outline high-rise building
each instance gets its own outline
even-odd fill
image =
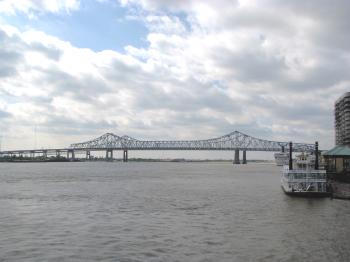
[[[350,92],[348,92],[341,96],[335,103],[335,133],[336,145],[346,145],[350,146]]]

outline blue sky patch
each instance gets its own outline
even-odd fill
[[[68,14],[56,14],[48,13],[38,14],[37,18],[31,19],[27,16],[21,13],[14,16],[3,16],[3,20],[23,30],[25,30],[33,28],[55,36],[63,40],[71,43],[75,46],[81,48],[89,48],[95,51],[100,51],[108,49],[122,52],[125,46],[130,45],[137,47],[145,47],[147,44],[146,39],[147,29],[140,21],[127,19],[127,9],[120,6],[119,4],[110,2],[98,2],[94,0],[85,0],[80,3],[80,10],[72,11]]]

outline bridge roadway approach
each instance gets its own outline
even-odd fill
[[[53,149],[14,150],[6,151],[0,151],[0,157],[9,156],[29,156],[33,158],[40,154],[45,158],[51,155],[60,156],[65,153],[68,159],[74,161],[76,153],[86,153],[86,159],[91,159],[91,152],[102,151],[106,151],[106,160],[113,160],[113,151],[118,150],[123,151],[123,161],[128,162],[128,150],[210,150],[235,151],[234,164],[240,164],[239,152],[243,150],[243,159],[242,163],[246,165],[246,151],[258,151],[283,152],[288,149],[289,142],[281,142],[265,140],[253,137],[237,131],[231,133],[220,137],[210,139],[202,140],[168,141],[152,141],[138,140],[128,136],[118,136],[111,133],[107,133],[95,139],[80,143],[71,144],[69,148]],[[313,144],[297,143],[293,143],[293,152],[313,152],[315,149]]]

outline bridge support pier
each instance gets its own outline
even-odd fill
[[[285,148],[286,147],[282,146],[281,151],[283,154],[285,152]]]
[[[87,150],[86,153],[86,160],[91,160],[91,154],[89,150]]]
[[[67,159],[70,161],[74,161],[75,159],[75,154],[74,150],[68,150],[67,153]]]
[[[112,161],[113,159],[113,149],[107,149],[106,152],[106,160],[109,161],[109,160]]]
[[[123,153],[123,162],[128,162],[128,150],[124,150]]]
[[[235,153],[234,164],[240,164],[239,153],[239,149],[235,149]]]
[[[243,159],[242,164],[247,164],[246,154],[246,150],[243,150]]]
[[[60,158],[61,157],[60,152],[59,150],[56,150],[56,158]]]
[[[45,149],[43,152],[43,156],[46,160],[47,158],[47,151]]]

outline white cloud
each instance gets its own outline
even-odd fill
[[[127,8],[133,7],[133,15],[145,23],[149,31],[147,36],[148,46],[141,48],[127,46],[124,53],[108,50],[97,52],[87,49],[81,49],[59,39],[34,30],[22,32],[7,26],[0,30],[0,115],[3,131],[21,130],[23,136],[30,140],[29,130],[36,122],[42,132],[59,136],[58,146],[67,141],[74,142],[82,133],[89,137],[108,131],[144,138],[203,138],[217,136],[237,129],[261,138],[312,142],[320,139],[325,147],[333,146],[333,104],[335,99],[349,88],[350,78],[347,71],[350,61],[350,49],[348,20],[342,9],[347,9],[347,4],[330,4],[326,1],[309,1],[315,5],[291,0],[286,8],[285,1],[272,0],[254,1],[188,1],[122,0],[122,4]],[[67,9],[42,6],[49,11]],[[31,6],[25,8],[29,13],[39,9]],[[330,7],[332,11],[326,20],[324,15]],[[1,63],[4,57],[10,63]],[[339,11],[339,16],[331,14]]]
[[[55,13],[64,12],[68,13],[72,10],[76,10],[79,6],[79,0],[26,0],[22,1],[14,0],[2,0],[0,3],[0,13],[4,13],[12,15],[18,13],[24,13],[33,18],[38,14],[48,12]]]

